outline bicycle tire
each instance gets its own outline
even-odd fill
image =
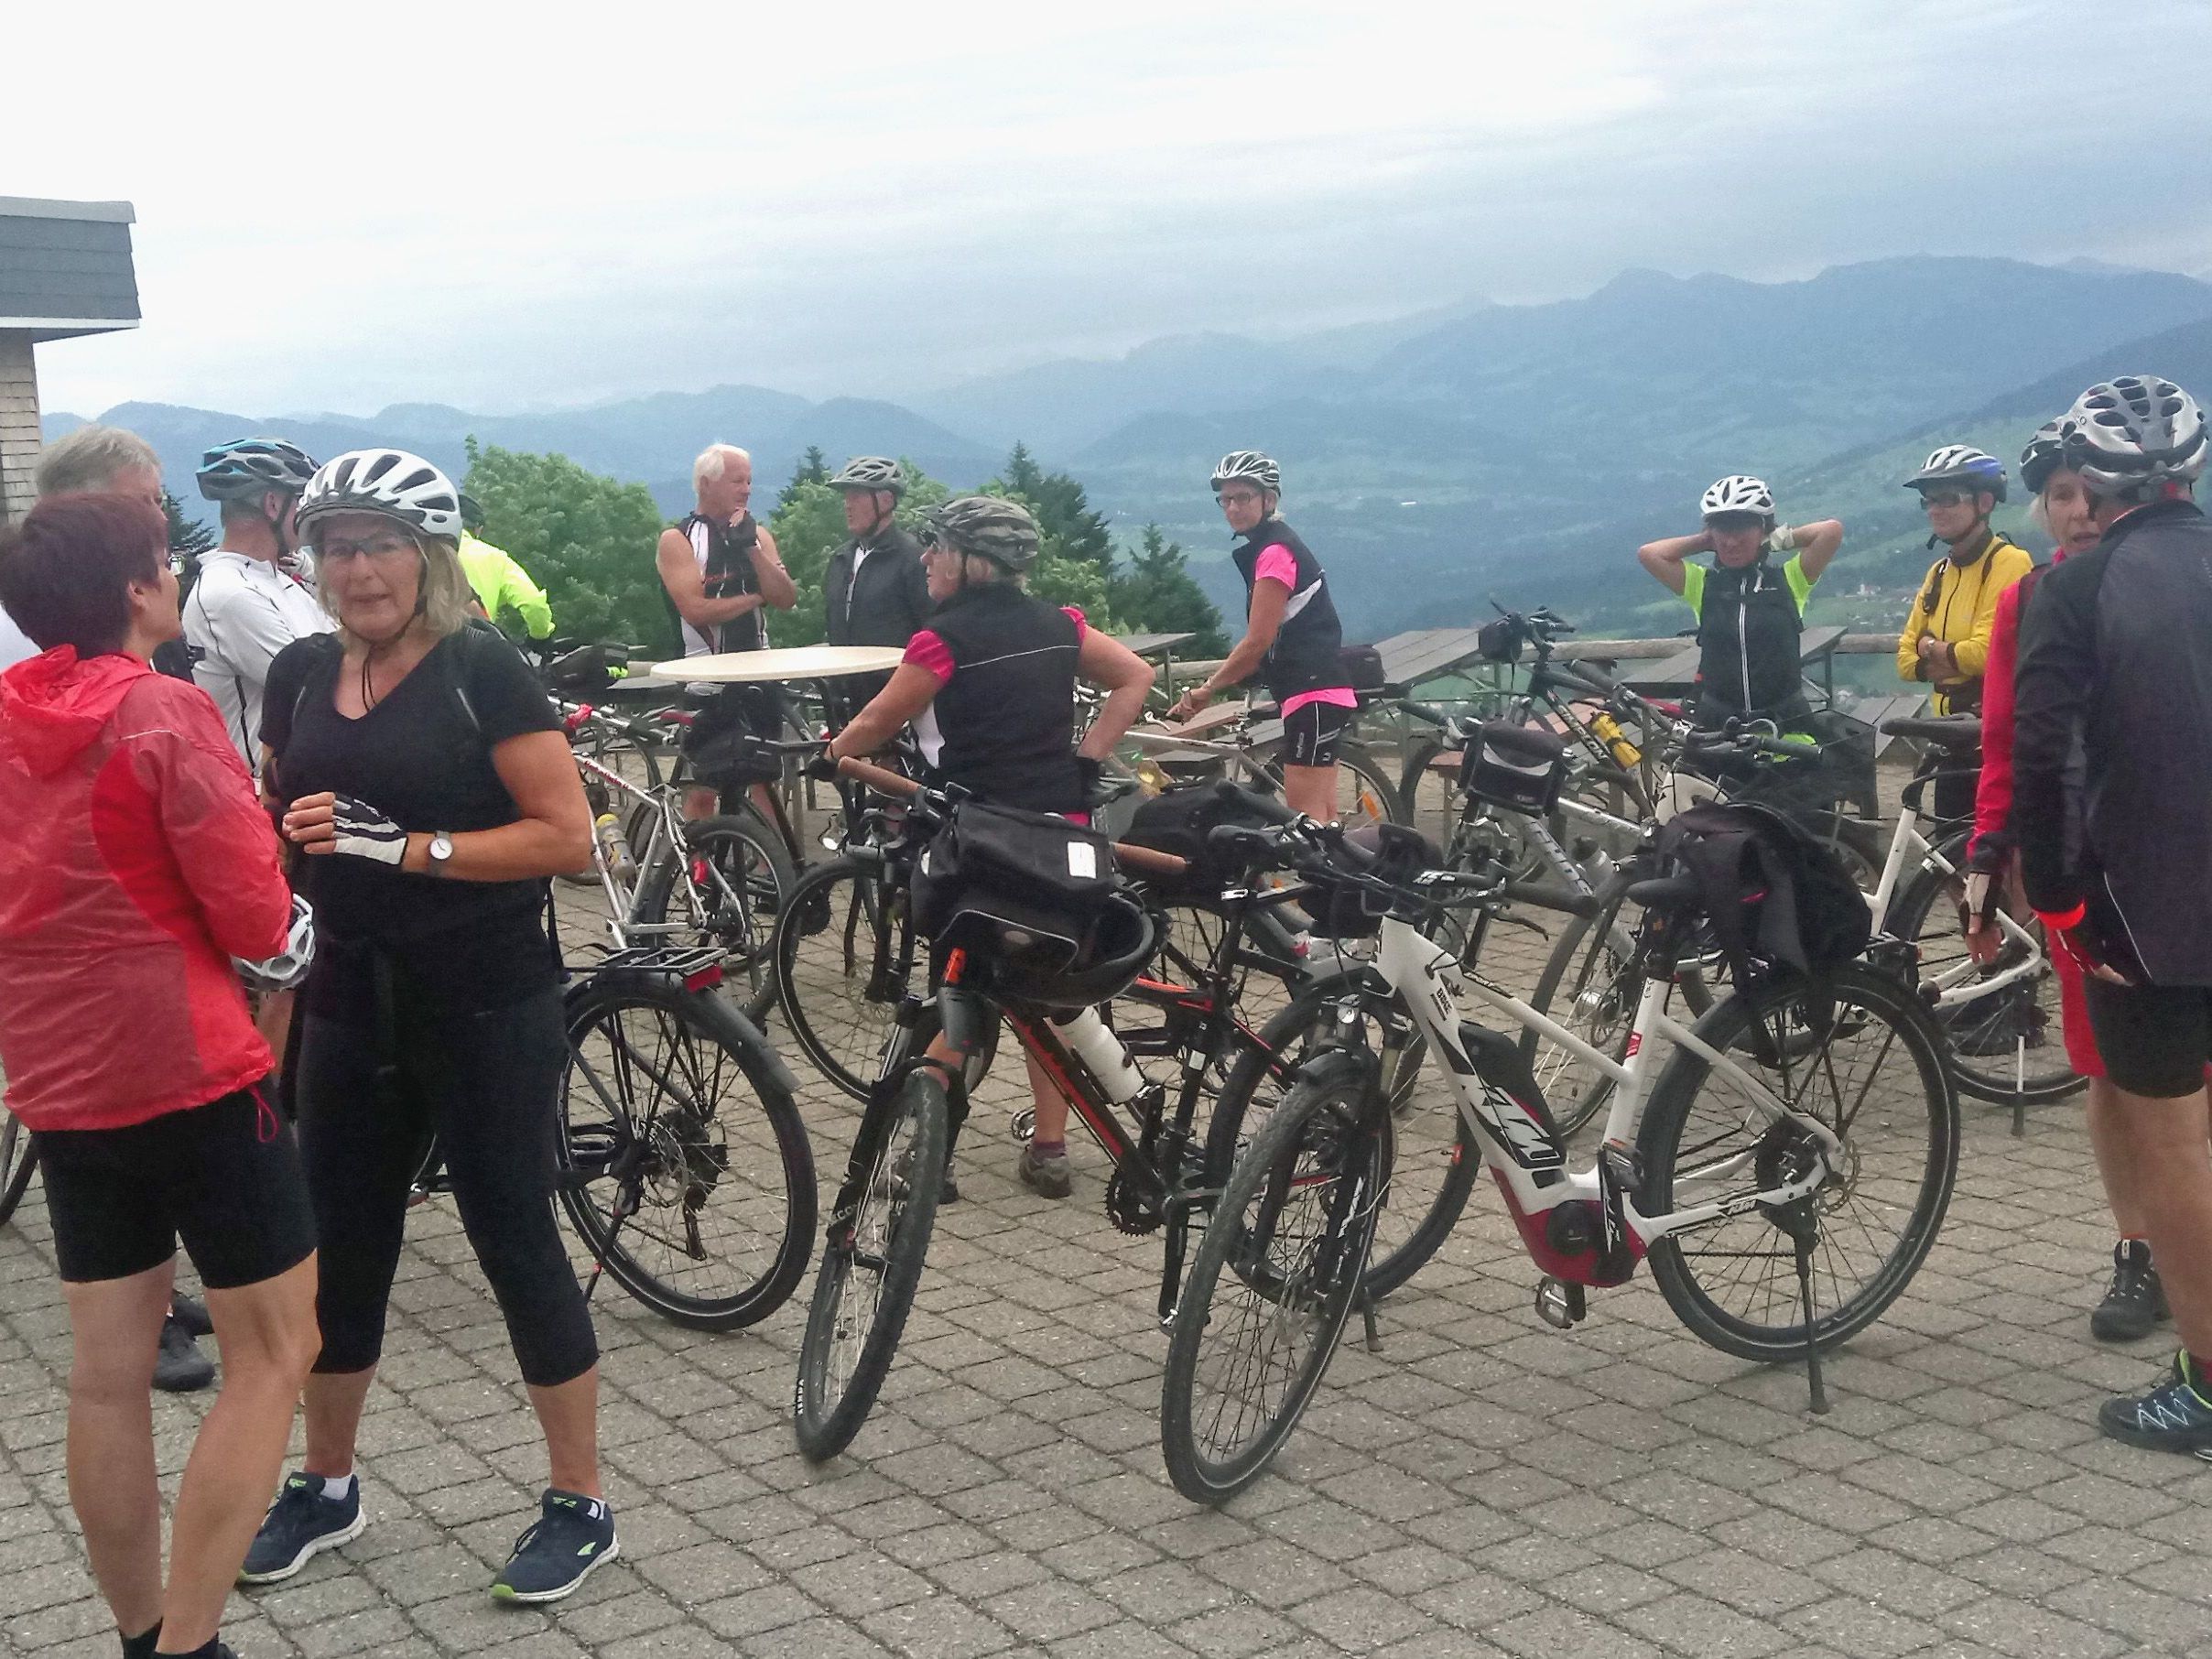
[[[1393,1102],[1388,1129],[1389,1185],[1365,1274],[1365,1293],[1377,1301],[1404,1286],[1442,1247],[1463,1211],[1481,1166],[1480,1155],[1447,1090],[1424,1103],[1420,1081],[1427,1047],[1417,1033],[1395,1058],[1394,1075],[1386,1085]],[[1307,1050],[1305,1039],[1328,1023],[1350,985],[1348,974],[1313,983],[1263,1027],[1255,1041],[1240,1045],[1238,1057],[1215,1103],[1204,1149],[1209,1186],[1225,1183],[1243,1147],[1256,1140],[1295,1091]]]
[[[1931,1248],[1948,1205],[1958,1158],[1959,1112],[1937,1035],[1912,990],[1864,963],[1845,964],[1817,991],[1802,981],[1768,982],[1753,997],[1731,996],[1696,1025],[1696,1035],[1763,1080],[1794,1109],[1819,1117],[1844,1140],[1843,1174],[1816,1194],[1822,1230],[1816,1271],[1830,1275],[1829,1294],[1817,1296],[1814,1336],[1823,1350],[1843,1342],[1879,1317],[1905,1289]],[[1792,1246],[1773,1215],[1755,1208],[1654,1242],[1648,1253],[1657,1286],[1685,1328],[1710,1346],[1740,1359],[1773,1363],[1803,1356],[1806,1342]],[[1675,1190],[1685,1151],[1758,1187],[1768,1184],[1792,1151],[1793,1133],[1757,1111],[1740,1087],[1687,1048],[1677,1048],[1654,1087],[1636,1145],[1643,1171],[1636,1208],[1652,1217],[1728,1196],[1726,1189]],[[1772,1019],[1816,998],[1828,1006],[1827,1034],[1807,1050],[1785,1041],[1780,1065],[1770,1063],[1775,1045],[1753,1034],[1754,1016]],[[1872,1246],[1880,1258],[1849,1294],[1837,1293],[1838,1234],[1848,1226]],[[1766,1311],[1787,1308],[1786,1323],[1721,1307],[1722,1291],[1763,1295]],[[1864,1121],[1877,1079],[1906,1079],[1870,1122]],[[1856,1046],[1838,1074],[1835,1049],[1847,1036]],[[1762,1282],[1747,1264],[1763,1255],[1769,1264]],[[1714,1283],[1700,1276],[1709,1260]]]
[[[1381,821],[1404,824],[1409,821],[1395,783],[1372,752],[1355,740],[1339,744],[1336,764],[1339,821],[1351,827]],[[1259,759],[1271,786],[1279,792],[1284,788],[1284,769],[1279,745],[1271,745]]]
[[[12,1114],[0,1106],[0,1226],[11,1220],[26,1194],[37,1166],[37,1150],[33,1134]]]
[[[2043,973],[2025,983],[2035,987],[2035,1010],[2024,1022],[2011,991],[1960,1005],[1955,1011],[1931,1010],[1943,1036],[1945,1058],[1960,1093],[2004,1106],[2043,1105],[2065,1099],[2087,1088],[2087,1079],[2076,1075],[2064,1049],[2058,984],[2045,949]],[[1963,870],[1968,832],[1960,830],[1944,840],[1894,900],[1884,921],[1884,932],[1919,946],[1934,927],[1936,950],[1922,947],[1917,964],[1924,982],[1964,956],[1964,941],[1957,929],[1955,877],[1946,877],[1932,860],[1939,855],[1956,870]],[[2048,1039],[2044,1047],[2054,1063],[2035,1072],[2025,1069],[2025,1047],[1986,1057],[1968,1055],[1963,1046],[2001,1036],[2007,1025],[2033,1025]],[[2027,919],[2028,929],[2041,940],[2043,927],[2032,915]],[[2023,1041],[2032,1032],[2018,1029],[2015,1041]]]
[[[800,1350],[794,1396],[794,1427],[801,1455],[819,1464],[845,1448],[858,1433],[881,1393],[919,1284],[942,1190],[949,1126],[949,1101],[943,1081],[931,1067],[913,1069],[903,1082],[873,1149],[850,1225],[840,1230],[835,1219],[825,1241]],[[840,1338],[849,1337],[846,1303],[867,1267],[872,1257],[876,1266],[873,1300],[865,1308],[865,1326],[849,1364],[839,1366]],[[865,1241],[874,1248],[857,1249],[855,1241]]]
[[[647,924],[667,924],[671,905],[684,906],[676,891],[679,859],[689,860],[693,884],[702,887],[711,911],[696,941],[721,950],[726,981],[749,1020],[759,1021],[776,999],[772,942],[774,919],[798,879],[780,834],[753,808],[687,822],[684,848],[667,847],[640,876],[634,914]]]
[[[1456,779],[1431,771],[1436,760],[1450,752],[1440,739],[1415,739],[1407,746],[1397,783],[1398,795],[1408,823],[1440,847],[1447,845],[1458,815]],[[1436,795],[1439,802],[1433,809],[1424,807],[1424,791]]]
[[[1361,1283],[1374,1229],[1387,1153],[1374,1125],[1388,1119],[1370,1103],[1365,1069],[1342,1066],[1307,1075],[1231,1171],[1186,1277],[1173,1318],[1162,1383],[1161,1434],[1164,1460],[1176,1489],[1195,1502],[1220,1505],[1256,1480],[1292,1432],[1324,1376]],[[1227,1448],[1216,1448],[1221,1413],[1206,1399],[1209,1369],[1229,1382],[1286,1377],[1278,1398],[1260,1403],[1252,1427]],[[1311,1341],[1304,1355],[1285,1367],[1269,1357],[1242,1356],[1209,1368],[1205,1339],[1216,1323],[1231,1342],[1247,1331],[1261,1339],[1288,1333],[1294,1312],[1303,1310]],[[1282,1242],[1298,1235],[1294,1218],[1318,1209],[1317,1236],[1310,1248],[1283,1252]],[[1296,1269],[1312,1268],[1318,1291],[1301,1291]]]
[[[597,1263],[640,1303],[674,1323],[696,1329],[724,1332],[758,1323],[787,1301],[803,1274],[819,1213],[813,1156],[789,1076],[758,1031],[717,992],[688,990],[666,976],[617,971],[588,978],[569,992],[563,1007],[571,1054],[563,1079],[557,1191],[572,1224]],[[640,1242],[677,1230],[685,1241],[677,1253],[705,1262],[704,1215],[715,1200],[715,1216],[737,1219],[744,1255],[759,1266],[742,1270],[739,1283],[707,1286],[645,1260]],[[673,1102],[657,1097],[636,1117],[638,1088],[671,1075],[681,1093]],[[761,1155],[742,1164],[731,1155],[740,1135]],[[689,1049],[694,1041],[714,1050],[710,1064]],[[651,1022],[643,1032],[624,1018],[634,1011]],[[602,1188],[623,1214],[602,1212]],[[578,1116],[580,1097],[600,1116]],[[634,1159],[628,1180],[616,1173]]]
[[[846,856],[813,867],[793,886],[775,924],[772,943],[777,999],[790,1034],[824,1078],[851,1099],[866,1101],[895,1025],[896,1010],[906,987],[876,982],[888,974],[888,956],[897,944],[888,930],[897,925],[884,906],[897,903],[898,890],[879,879],[875,869]]]

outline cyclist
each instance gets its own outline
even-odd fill
[[[1699,501],[1703,527],[1698,533],[1651,542],[1638,549],[1639,564],[1663,585],[1684,599],[1697,618],[1700,658],[1692,718],[1699,727],[1717,728],[1730,720],[1769,721],[1784,734],[1802,731],[1812,711],[1804,689],[1799,656],[1805,605],[1842,543],[1845,527],[1834,518],[1790,527],[1779,524],[1772,491],[1761,479],[1740,474],[1722,478],[1708,488]],[[1704,552],[1714,556],[1711,569],[1687,561]]]
[[[2098,1415],[2102,1432],[2131,1444],[2181,1451],[2212,1447],[2212,1155],[2208,1155],[2205,1071],[2212,1046],[2212,527],[2189,497],[2207,460],[2206,419],[2194,397],[2157,376],[2127,376],[2088,388],[2059,425],[2056,461],[2079,476],[2100,540],[2039,578],[2024,614],[2014,684],[2011,829],[2018,838],[2023,886],[2055,949],[2072,954],[2084,970],[2084,1001],[2117,1107],[2113,1151],[2129,1172],[2183,1348],[2170,1374],[2144,1397],[2108,1401]],[[2070,791],[2066,775],[2076,743],[2083,754],[2083,786]]]
[[[1990,514],[2007,496],[2007,476],[2001,462],[1977,449],[1953,443],[1936,450],[1903,486],[1918,492],[1930,526],[1929,548],[1943,541],[1947,552],[1932,566],[1914,600],[1897,645],[1899,677],[1933,685],[1935,714],[1977,712],[1980,708],[1983,676],[1998,599],[2033,568],[2033,558],[1991,527]],[[1977,760],[1948,768],[1937,775],[1932,805],[1937,817],[1955,819],[1972,812]]]
[[[1155,678],[1153,667],[1109,635],[1088,626],[1079,610],[1057,608],[1024,591],[1024,579],[1039,557],[1040,539],[1033,518],[1018,503],[972,495],[949,502],[932,513],[924,530],[929,591],[938,606],[884,689],[834,737],[829,750],[833,758],[873,754],[910,722],[933,774],[988,802],[1088,820],[1088,797],[1101,764],[1134,722]],[[1035,1132],[1017,1166],[1019,1178],[1048,1198],[1063,1198],[1072,1189],[1066,1147],[1067,1101],[1032,1061],[1029,1071],[1036,1106]],[[1109,693],[1079,746],[1075,740],[1075,686],[1079,676]],[[954,1054],[940,1043],[932,1054],[956,1065]]]
[[[257,437],[233,440],[207,450],[196,477],[201,497],[219,504],[223,543],[201,557],[198,580],[184,608],[184,631],[196,680],[214,701],[233,745],[251,772],[256,769],[262,700],[270,663],[298,637],[329,631],[332,623],[309,590],[281,567],[301,545],[294,517],[300,495],[318,465],[304,450],[281,439]]]
[[[2088,1023],[2080,967],[2071,955],[2057,950],[2051,960],[2060,988],[2062,1035],[2069,1064],[2087,1083],[2086,1122],[2118,1232],[2112,1278],[2090,1321],[2093,1337],[2107,1341],[2138,1340],[2168,1316],[2127,1153],[2120,1109]],[[1975,834],[1968,856],[1968,880],[1965,923],[1969,948],[1985,965],[1997,960],[2002,938],[1991,918],[2015,870],[2011,832],[2013,712],[2020,617],[2046,567],[2037,567],[1999,599],[1984,674],[1982,763],[1977,797]],[[2101,534],[2093,521],[2089,494],[2080,474],[2061,462],[2061,419],[2040,428],[2022,455],[2020,479],[2031,495],[2030,518],[2055,544],[2054,565],[2095,548]]]
[[[895,459],[863,456],[851,459],[828,483],[842,494],[844,517],[851,538],[830,556],[823,579],[827,642],[838,645],[905,646],[932,607],[920,545],[894,518],[906,485],[903,469]],[[863,707],[888,683],[889,675],[873,675],[831,682],[844,711]]]
[[[1203,710],[1220,691],[1257,675],[1280,707],[1285,728],[1285,795],[1288,807],[1320,822],[1331,822],[1336,817],[1336,755],[1358,700],[1341,664],[1341,627],[1320,561],[1280,517],[1281,472],[1276,461],[1256,450],[1235,450],[1222,458],[1210,475],[1213,493],[1238,542],[1231,554],[1246,587],[1248,608],[1245,632],[1224,661],[1199,684],[1186,690],[1169,712],[1169,719],[1185,719]]]
[[[476,533],[485,521],[480,504],[464,491],[461,494],[463,528],[457,552],[464,573],[484,617],[496,623],[504,611],[512,610],[522,619],[530,639],[542,640],[551,637],[555,624],[548,596],[519,562],[504,550],[477,538]]]
[[[458,561],[459,493],[442,472],[410,453],[375,449],[342,454],[314,475],[298,508],[339,631],[296,643],[272,667],[262,736],[324,935],[306,988],[296,1080],[301,1142],[325,1266],[316,1305],[323,1345],[306,1389],[307,1458],[270,1507],[240,1578],[251,1585],[290,1578],[316,1553],[358,1535],[365,1521],[353,1460],[359,1423],[378,1361],[412,1179],[435,1133],[472,1249],[496,1298],[549,1451],[552,1487],[492,1589],[500,1599],[543,1601],[565,1597],[617,1548],[596,1454],[597,1351],[591,1324],[550,1207],[558,1082],[567,1057],[557,960],[544,926],[546,878],[589,861],[592,819],[558,716],[535,674],[504,636],[470,620],[470,591]]]
[[[315,1234],[295,1138],[262,1094],[272,1059],[250,1016],[232,959],[283,957],[297,941],[275,835],[206,696],[149,666],[155,645],[179,635],[178,581],[168,564],[164,517],[142,497],[77,493],[42,500],[0,542],[0,600],[43,651],[0,678],[0,1055],[10,1108],[35,1134],[74,1346],[70,1384],[70,1497],[126,1654],[222,1654],[216,1629],[255,1515],[275,1485],[295,1402],[314,1352]],[[170,1575],[165,1591],[155,1448],[146,1396],[169,1307],[179,1237],[206,1287],[227,1375],[187,1464],[174,1514]]]
[[[753,463],[747,451],[718,442],[701,452],[693,464],[696,509],[659,537],[656,567],[670,608],[677,617],[685,656],[766,649],[769,643],[765,609],[792,609],[797,591],[780,558],[773,535],[749,514]],[[690,688],[707,698],[685,741],[686,752],[697,756],[725,733],[743,731],[768,740],[781,736],[785,707],[779,691],[772,683]],[[686,813],[695,819],[711,815],[719,805],[714,788],[694,787],[687,794]],[[752,786],[757,803],[774,819],[764,779]]]

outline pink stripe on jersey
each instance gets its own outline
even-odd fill
[[[1284,716],[1287,717],[1304,707],[1315,704],[1356,709],[1358,705],[1356,693],[1348,686],[1310,690],[1286,699],[1281,706]]]
[[[1254,580],[1274,580],[1281,582],[1295,592],[1296,589],[1296,561],[1290,549],[1283,544],[1272,544],[1260,554],[1254,569]]]
[[[1083,613],[1078,606],[1064,606],[1061,611],[1076,624],[1078,642],[1079,645],[1088,632],[1088,624]]]
[[[911,636],[903,663],[922,667],[939,680],[940,684],[949,683],[955,674],[956,665],[951,653],[941,637],[933,631],[926,628],[917,631]]]

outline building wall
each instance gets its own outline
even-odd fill
[[[31,334],[26,331],[0,329],[0,523],[9,522],[27,512],[34,498],[33,475],[41,447],[38,403]]]

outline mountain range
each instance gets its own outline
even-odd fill
[[[899,453],[958,487],[983,481],[1019,438],[1049,467],[1072,472],[1122,530],[1157,521],[1190,550],[1198,577],[1220,602],[1239,593],[1205,480],[1214,458],[1232,447],[1264,447],[1285,465],[1285,515],[1328,561],[1350,629],[1361,635],[1473,620],[1491,591],[1617,622],[1649,603],[1629,555],[1640,540],[1694,525],[1696,496],[1715,475],[1752,471],[1776,483],[1786,516],[1844,516],[1851,533],[1838,574],[1880,586],[1926,562],[1898,483],[1936,440],[1975,441],[2011,460],[2029,432],[2095,377],[2148,369],[2212,391],[2212,283],[2085,262],[2056,267],[1999,259],[1910,257],[1838,266],[1796,283],[1628,271],[1589,296],[1540,305],[1464,304],[1406,318],[1277,339],[1209,334],[1161,338],[1112,361],[1057,360],[892,403],[732,385],[538,414],[487,415],[432,404],[396,405],[368,418],[325,414],[279,419],[161,405],[126,404],[102,416],[153,441],[173,483],[184,483],[205,445],[253,430],[279,430],[320,455],[371,442],[399,444],[458,468],[467,435],[511,449],[561,451],[588,468],[646,484],[671,514],[689,504],[689,458],[716,438],[747,445],[766,501],[811,445],[836,461],[854,452]],[[78,423],[55,414],[49,437]]]

